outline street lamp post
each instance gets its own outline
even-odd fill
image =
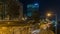
[[[56,18],[55,16],[56,20],[55,24],[56,26],[56,31],[55,29],[56,34],[57,34],[57,14],[55,14]]]

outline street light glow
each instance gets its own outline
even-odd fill
[[[51,15],[51,13],[48,13],[47,16],[50,17]]]

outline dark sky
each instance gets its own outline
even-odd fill
[[[57,14],[57,17],[59,21],[60,19],[60,0],[20,0],[24,5],[35,2],[38,2],[40,5],[39,9],[40,7],[40,12],[45,12],[47,10],[51,10]]]

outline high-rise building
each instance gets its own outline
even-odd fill
[[[21,3],[17,0],[6,0],[2,2],[1,0],[0,5],[0,19],[5,20],[15,20],[13,19],[17,20],[20,19],[20,21],[23,16],[23,4]]]
[[[39,9],[39,4],[37,3],[33,3],[35,4],[28,4],[27,6],[27,10],[26,15],[29,17],[31,17],[33,13],[33,11],[38,11]]]

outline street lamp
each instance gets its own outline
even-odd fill
[[[52,17],[50,16],[54,15],[56,19],[55,25],[57,25],[57,19],[57,14],[48,13],[47,16],[48,17]],[[56,27],[55,33],[57,34],[57,26]]]
[[[57,23],[57,14],[53,14],[49,13],[48,12],[47,17],[52,17],[50,16],[54,15],[56,19],[56,25]]]
[[[51,13],[47,13],[47,17],[51,17],[53,15]]]

